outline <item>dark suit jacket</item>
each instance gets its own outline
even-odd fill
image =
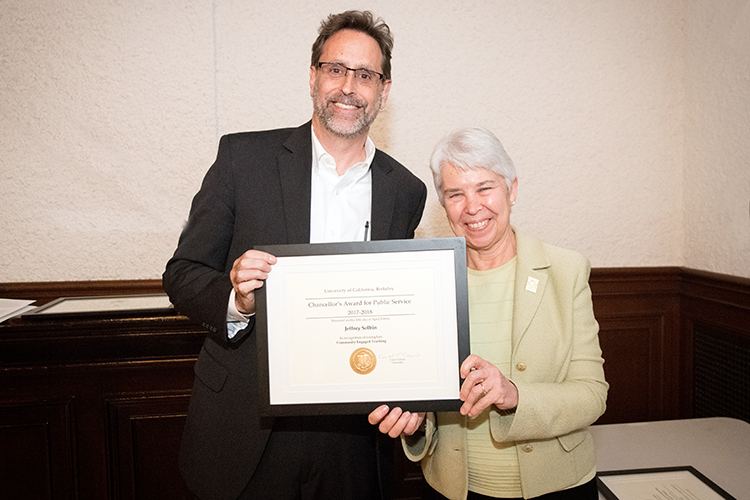
[[[310,122],[298,128],[233,134],[222,137],[216,161],[207,173],[200,190],[194,198],[188,222],[181,235],[178,247],[163,276],[164,288],[178,311],[201,323],[209,332],[195,366],[196,379],[192,394],[180,457],[181,470],[190,489],[202,499],[234,499],[242,491],[259,462],[273,425],[273,420],[259,417],[256,402],[256,347],[253,321],[232,340],[228,340],[226,330],[226,311],[231,288],[229,273],[234,261],[246,251],[257,245],[308,243],[310,235],[311,163],[312,159],[311,126]],[[395,160],[378,150],[371,165],[372,179],[371,240],[412,238],[421,218],[426,198],[426,189],[423,183]]]

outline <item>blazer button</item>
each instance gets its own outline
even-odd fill
[[[527,367],[525,363],[521,362],[519,362],[518,364],[517,362],[516,369],[520,372],[521,372],[525,371]]]
[[[529,444],[527,444],[522,447],[522,450],[527,453],[531,453],[533,450],[533,446]]]

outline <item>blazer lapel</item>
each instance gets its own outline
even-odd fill
[[[309,243],[310,237],[311,168],[312,162],[311,121],[293,131],[284,144],[285,150],[280,153],[277,159],[287,231],[288,243]]]
[[[396,194],[398,186],[393,186],[394,182],[388,174],[392,171],[392,167],[382,158],[382,153],[378,150],[375,154],[371,167],[372,183],[371,214],[371,240],[384,240],[389,238],[389,230],[395,206]]]
[[[512,333],[512,347],[514,352],[536,313],[547,285],[548,276],[547,271],[550,265],[542,244],[541,240],[525,235],[514,228],[517,241],[517,258],[514,297],[514,307]]]

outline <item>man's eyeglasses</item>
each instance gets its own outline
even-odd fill
[[[385,79],[383,74],[370,70],[362,68],[357,69],[349,68],[339,63],[323,62],[318,62],[316,66],[321,69],[324,75],[331,79],[336,80],[342,79],[346,77],[348,71],[352,71],[355,77],[355,81],[359,84],[365,86],[375,86],[381,79]]]

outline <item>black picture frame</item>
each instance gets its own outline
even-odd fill
[[[174,309],[165,293],[153,294],[116,295],[95,296],[63,297],[56,299],[23,314],[22,317],[34,320],[64,320],[88,317],[96,318],[109,317],[135,317],[174,313]]]
[[[455,303],[449,306],[455,308],[456,329],[455,340],[458,356],[455,360],[457,373],[461,363],[470,354],[469,337],[468,295],[466,272],[466,251],[464,238],[437,238],[433,239],[399,240],[336,243],[257,246],[257,250],[265,251],[281,259],[285,257],[311,257],[322,256],[359,255],[369,258],[368,254],[387,255],[394,252],[407,252],[411,255],[430,256],[423,252],[446,251],[452,252],[452,265],[450,270],[455,284]],[[392,408],[397,406],[407,411],[454,411],[459,409],[462,403],[456,395],[456,399],[388,399],[373,401],[363,401],[271,404],[268,324],[269,308],[275,308],[279,304],[268,304],[267,285],[256,290],[255,332],[258,356],[258,387],[261,403],[260,413],[265,416],[346,414],[367,414],[382,404],[387,404]],[[456,387],[460,388],[461,380],[457,376]]]
[[[677,466],[650,468],[618,470],[610,471],[601,471],[597,472],[597,486],[600,493],[608,500],[641,500],[633,498],[617,496],[612,490],[606,482],[608,478],[615,478],[623,476],[627,476],[644,475],[649,476],[654,480],[658,480],[658,474],[678,472],[687,472],[702,483],[706,485],[716,495],[711,498],[705,500],[717,500],[721,499],[730,500],[737,500],[732,496],[692,466],[687,465],[685,466]]]

